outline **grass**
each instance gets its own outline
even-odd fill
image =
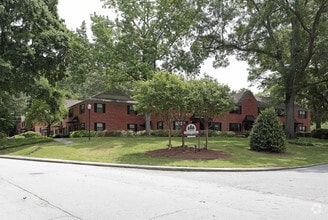
[[[145,155],[146,151],[165,148],[169,140],[164,137],[106,137],[104,138],[92,138],[90,142],[85,138],[68,139],[75,144],[67,145],[57,142],[39,143],[1,150],[0,154],[13,155],[18,155],[31,157],[50,158],[73,160],[116,163],[125,164],[154,165],[171,166],[208,167],[229,167],[233,168],[262,167],[277,167],[296,166],[328,162],[328,141],[308,138],[306,139],[300,139],[299,143],[295,142],[288,145],[286,154],[274,154],[249,151],[249,140],[246,138],[233,138],[213,137],[209,139],[209,149],[221,151],[231,154],[231,158],[212,160],[187,160],[167,158],[155,158]],[[177,146],[181,145],[181,138],[173,138],[173,146]],[[197,139],[187,139],[187,145],[193,145],[197,143]],[[305,143],[311,142],[311,146]],[[202,138],[201,143],[205,142]]]
[[[50,142],[53,140],[50,138],[42,137],[44,138],[26,138],[8,139],[0,139],[0,150],[21,146],[28,145],[28,144],[43,143]]]

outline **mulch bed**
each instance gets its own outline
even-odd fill
[[[164,149],[160,149],[146,152],[146,155],[153,157],[164,158],[173,158],[177,159],[194,160],[212,160],[217,159],[228,158],[232,157],[232,155],[224,152],[207,149],[207,150],[202,148],[194,150],[196,149],[193,147],[187,146],[183,147],[179,146],[180,147],[173,147],[170,149],[166,148]]]

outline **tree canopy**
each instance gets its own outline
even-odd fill
[[[286,112],[286,123],[285,130],[289,138],[294,137],[294,105],[296,97],[300,90],[309,83],[308,73],[307,70],[314,55],[319,52],[320,46],[324,40],[326,35],[327,19],[327,10],[328,0],[314,1],[301,0],[291,1],[286,0],[270,1],[265,0],[259,1],[231,1],[218,0],[214,1],[208,1],[206,10],[203,10],[203,16],[200,21],[198,26],[197,39],[193,45],[193,50],[197,56],[205,57],[210,55],[215,56],[217,65],[223,65],[227,55],[232,54],[236,54],[239,59],[248,61],[251,68],[249,79],[261,81],[263,87],[269,88],[276,85],[282,85],[285,98]],[[323,47],[324,50],[327,51],[327,47]]]
[[[51,82],[55,82],[61,79],[65,76],[66,58],[69,48],[69,33],[57,14],[57,0],[53,0],[45,1],[41,0],[21,1],[3,0],[0,4],[0,85],[2,92],[6,91],[12,93],[19,91],[28,92],[38,79],[42,76],[46,78]]]
[[[145,81],[137,81],[134,85],[133,97],[137,102],[135,107],[137,110],[146,114],[150,112],[158,116],[163,120],[169,131],[169,148],[172,148],[171,141],[172,125],[175,120],[180,120],[185,118],[184,114],[185,115],[191,112],[187,110],[190,110],[188,101],[190,100],[188,96],[188,92],[190,92],[184,79],[180,78],[176,75],[165,72],[159,72],[153,75],[152,79]]]
[[[61,123],[67,111],[64,105],[65,100],[64,99],[64,92],[50,85],[47,79],[41,78],[36,87],[36,91],[33,91],[35,95],[33,99],[30,107],[27,112],[26,117],[26,124],[27,128],[32,127],[37,124],[46,126],[48,130],[47,135],[51,134],[50,133],[50,129],[53,125],[57,125]]]
[[[234,106],[234,102],[231,95],[230,90],[227,86],[221,85],[213,78],[206,76],[200,79],[185,80],[184,78],[180,78],[176,75],[165,72],[166,73],[160,72],[155,74],[151,80],[136,82],[134,88],[134,98],[137,102],[136,107],[137,110],[145,113],[151,112],[162,118],[169,130],[169,137],[171,133],[172,127],[174,121],[186,121],[187,116],[191,117],[191,114],[195,114],[199,115],[201,120],[200,122],[204,124],[206,132],[206,138],[205,149],[208,145],[208,124],[216,117],[223,114],[227,111],[231,110]],[[171,142],[169,142],[169,147],[171,147]]]
[[[205,129],[205,136],[206,140],[205,147],[206,149],[208,146],[208,135],[209,123],[218,116],[222,115],[226,112],[231,110],[235,105],[231,95],[230,90],[228,86],[222,85],[216,80],[208,76],[206,76],[198,80],[194,80],[190,81],[191,84],[190,89],[191,93],[188,98],[191,99],[191,105],[194,106],[193,113],[197,114],[200,117],[201,121],[204,125]]]
[[[27,107],[28,101],[36,95],[37,85],[41,78],[45,78],[53,85],[66,75],[67,58],[70,48],[70,33],[63,24],[57,13],[57,0],[38,0],[20,1],[4,0],[0,2],[0,103],[1,107],[0,120],[0,130],[8,131],[8,127],[13,127],[17,123],[16,119],[25,113]]]
[[[116,20],[112,21],[105,17],[101,16],[95,16],[92,18],[93,24],[94,43],[97,56],[97,66],[106,73],[111,83],[129,83],[134,81],[151,79],[153,73],[159,70],[171,72],[180,68],[183,61],[176,58],[184,53],[184,48],[187,44],[186,38],[190,35],[192,25],[196,23],[199,12],[198,8],[190,1],[173,1],[169,0],[159,1],[147,1],[143,0],[133,1],[103,0],[105,6],[116,11],[118,15]],[[189,66],[190,70],[194,71],[198,66]],[[188,59],[185,59],[183,65],[187,65]],[[177,65],[179,61],[181,65]]]

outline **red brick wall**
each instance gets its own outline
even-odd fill
[[[94,103],[92,103],[92,108],[90,112],[90,120],[91,124],[90,129],[94,131],[94,123],[97,122],[106,124],[106,130],[127,130],[127,124],[137,124],[137,130],[145,130],[145,117],[140,115],[127,114],[127,108],[128,104],[122,103],[115,103],[105,102],[105,113],[99,113],[94,111]],[[252,115],[255,119],[258,115],[258,105],[257,101],[251,92],[245,92],[242,98],[240,103],[242,112],[241,114],[237,114],[226,112],[223,116],[219,116],[214,119],[214,122],[221,122],[221,131],[229,131],[229,123],[237,123],[242,124],[247,114],[248,115]],[[62,127],[67,128],[66,135],[68,132],[68,127],[70,126],[73,128],[70,130],[77,130],[82,123],[85,123],[85,127],[86,131],[89,127],[88,120],[89,113],[87,107],[88,102],[83,102],[73,106],[73,116],[65,119]],[[311,112],[307,111],[307,118],[303,119],[298,117],[298,109],[295,109],[295,121],[302,123],[301,126],[306,126],[308,132],[310,132],[310,113]],[[156,131],[157,127],[157,122],[162,121],[159,117],[152,115],[151,118],[151,129]],[[79,107],[81,104],[85,104],[85,112],[80,114]],[[80,122],[76,123],[72,123],[68,124],[67,122],[72,121],[75,116],[77,116]],[[281,120],[284,124],[284,117],[280,117]]]
[[[105,130],[127,130],[127,124],[137,124],[137,130],[142,130],[146,129],[142,126],[144,123],[144,116],[139,115],[127,114],[127,104],[108,103],[102,103],[105,104],[105,113],[95,112],[94,107],[95,103],[89,103],[93,105],[90,111],[90,129],[93,130],[95,129],[94,123],[105,123]],[[79,103],[73,107],[73,116],[66,119],[64,123],[67,127],[73,125],[66,123],[73,120],[73,118],[77,116],[80,122],[75,124],[76,126],[85,123],[85,129],[89,129],[89,111],[87,108],[87,103]],[[85,113],[80,113],[79,107],[81,104],[85,104]]]
[[[251,115],[255,117],[255,119],[258,115],[258,106],[257,101],[253,95],[249,92],[246,92],[244,96],[241,105],[241,114],[239,114],[227,112],[222,116],[220,116],[214,119],[215,122],[220,122],[221,124],[222,131],[229,131],[229,127],[230,123],[237,123],[242,124],[243,120],[245,119],[246,115]]]

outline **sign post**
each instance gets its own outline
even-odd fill
[[[191,138],[194,137],[198,137],[198,143],[197,147],[199,151],[200,147],[200,133],[199,124],[197,123],[191,123],[189,124],[183,124],[182,128],[183,134],[181,135],[185,135],[183,136]]]

